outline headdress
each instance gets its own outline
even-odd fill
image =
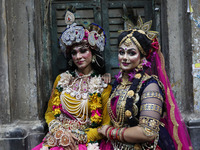
[[[140,33],[141,34],[145,35],[149,40],[153,41],[158,34],[158,32],[154,31],[150,31],[150,29],[152,25],[152,21],[147,21],[149,22],[143,23],[143,22],[140,16],[139,17],[137,22],[137,26],[135,26],[129,21],[126,22],[126,24],[128,28],[127,30],[122,30],[119,32],[126,31],[130,31],[130,33],[123,38],[119,44],[119,46],[123,43],[128,46],[129,44],[130,46],[131,42],[134,42],[142,54],[146,56],[148,53],[144,49],[138,40],[133,35],[135,31],[136,33],[136,31]]]
[[[68,10],[67,11],[65,15],[65,22],[67,25],[66,29],[65,30],[60,37],[60,46],[62,51],[65,52],[66,52],[66,48],[69,46],[71,46],[75,43],[79,43],[84,41],[88,42],[90,47],[91,47],[97,51],[103,51],[106,43],[106,37],[103,28],[98,25],[94,23],[91,24],[87,30],[83,25],[78,25],[74,22],[75,20],[74,14]]]

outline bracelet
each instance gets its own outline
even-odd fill
[[[71,133],[75,135],[78,139],[79,140],[79,144],[83,144],[87,143],[87,134],[83,131],[77,129],[75,130],[71,130]]]
[[[116,140],[120,139],[118,137],[118,132],[120,129],[119,127],[116,131]]]
[[[118,129],[119,128],[115,128],[112,132],[112,139],[115,140],[116,140],[116,132]]]
[[[120,141],[120,133],[122,129],[123,128],[119,128],[119,129],[117,133],[117,140]]]
[[[109,140],[113,140],[112,134],[111,133],[113,129],[114,131],[115,127],[111,128],[111,130],[109,132]]]
[[[116,140],[124,142],[124,133],[127,128],[126,127],[122,128],[118,128],[112,127],[111,126],[107,128],[105,132],[105,134],[109,140]]]
[[[108,131],[111,127],[111,126],[107,128],[105,134],[105,135],[108,139]]]
[[[121,139],[119,139],[123,142],[125,142],[124,137],[124,133],[127,128],[123,128],[121,134]]]
[[[106,130],[105,131],[105,135],[107,135],[107,133],[108,129],[112,126],[108,126]]]

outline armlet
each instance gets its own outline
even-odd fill
[[[146,92],[142,94],[141,99],[142,100],[149,98],[156,98],[162,101],[163,103],[163,98],[159,91],[148,91],[150,92]]]
[[[148,103],[144,103],[146,104],[142,104],[140,110],[141,111],[153,111],[159,113],[161,116],[162,112],[162,107],[160,105],[156,104]]]
[[[146,136],[150,136],[157,135],[159,131],[159,129],[160,121],[154,118],[145,116],[140,116],[139,122],[139,126],[142,127],[143,131],[143,132]]]

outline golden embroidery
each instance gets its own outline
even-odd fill
[[[170,107],[171,105],[170,115],[173,125],[174,125],[173,130],[173,135],[176,142],[178,146],[178,150],[181,150],[182,148],[182,144],[179,138],[178,133],[178,124],[175,117],[175,112],[174,114],[175,107],[174,103],[173,103],[170,95],[170,91],[168,87],[167,89],[167,94],[169,101]]]
[[[139,121],[139,126],[143,127],[144,131],[143,129],[145,135],[150,136],[155,135],[153,134],[158,134],[159,130],[160,121],[154,118],[145,116],[140,116]]]
[[[161,94],[159,93],[161,92],[155,91],[148,91],[150,92],[146,92],[142,94],[141,99],[143,100],[147,98],[155,98],[160,99],[163,103],[163,98]]]
[[[163,92],[164,93],[165,93],[165,89],[163,84],[158,78],[158,76],[154,75],[151,76],[157,81],[157,82],[159,86],[159,88],[160,86]]]
[[[162,107],[160,107],[160,106],[156,104],[146,103],[147,104],[142,104],[140,110],[141,111],[154,111],[160,113],[158,114],[162,114]]]
[[[128,94],[128,89],[131,87],[127,85],[125,89],[120,89],[121,85],[118,85],[115,89],[111,96],[110,97],[108,103],[108,109],[109,115],[111,119],[112,124],[113,122],[114,127],[122,127],[124,125],[125,113],[125,109],[126,101]],[[138,108],[136,104],[139,100],[140,97],[138,93],[140,90],[142,86],[143,82],[151,78],[152,77],[147,74],[144,74],[140,82],[137,87],[137,89],[133,97],[134,101],[133,108],[134,115],[135,117],[138,113]],[[115,96],[120,96],[117,103],[116,110],[116,117],[114,114],[111,108],[111,101]]]
[[[122,85],[118,85],[115,89],[111,96],[110,97],[108,103],[108,109],[109,115],[111,119],[111,121],[115,127],[122,127],[124,125],[125,113],[125,106],[127,97],[128,89],[131,87],[127,85],[125,89],[121,89],[120,86]],[[139,96],[138,93],[141,88],[143,81],[147,80],[148,79],[152,77],[150,76],[146,74],[145,74],[141,80],[137,88],[135,95],[136,96],[132,98],[135,98],[134,104],[135,103],[139,100]],[[119,95],[120,96],[117,103],[116,110],[116,117],[114,114],[111,108],[111,102],[112,98],[116,97],[117,96]],[[134,111],[136,111],[136,109],[138,114],[138,108],[137,109],[133,108],[133,112]],[[134,113],[135,116],[135,112]]]

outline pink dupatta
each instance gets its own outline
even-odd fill
[[[191,150],[193,149],[191,143],[189,135],[183,119],[182,118],[182,117],[175,99],[173,94],[169,80],[166,73],[165,67],[165,63],[163,55],[160,50],[160,45],[159,48],[156,52],[155,55],[155,61],[157,69],[157,74],[159,78],[159,79],[163,84],[165,89],[165,93],[166,99],[165,101],[167,110],[167,114],[168,115],[164,116],[165,123],[165,126],[173,139],[175,146],[177,150]]]

